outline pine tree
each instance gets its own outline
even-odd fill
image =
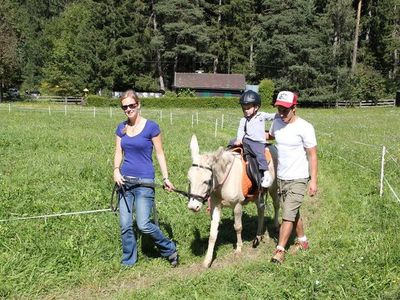
[[[192,2],[181,0],[159,0],[154,5],[154,10],[158,17],[159,37],[158,35],[159,46],[163,63],[167,65],[168,74],[167,78],[171,83],[174,72],[192,72],[198,69],[211,68],[213,61],[213,57],[208,51],[209,38],[207,34],[207,28],[204,19],[204,14],[203,9],[197,1]]]
[[[256,64],[258,74],[261,76],[274,79],[276,81],[278,89],[286,88],[301,91],[302,96],[310,96],[319,95],[331,90],[333,80],[330,67],[333,65],[329,44],[329,33],[327,28],[318,14],[315,6],[314,1],[300,0],[282,2],[278,0],[267,0],[263,2],[263,14],[261,18],[262,24],[262,40],[257,49]]]

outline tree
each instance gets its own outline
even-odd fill
[[[159,40],[162,44],[159,45],[163,62],[167,64],[168,78],[171,81],[175,72],[192,72],[198,69],[207,69],[211,67],[214,58],[208,51],[209,38],[207,34],[207,28],[204,19],[203,9],[196,0],[195,2],[180,0],[159,0],[154,5],[154,10],[158,16]]]
[[[256,50],[256,68],[258,77],[264,77],[271,78],[276,84],[278,89],[286,88],[302,91],[302,96],[313,96],[323,94],[331,90],[333,81],[332,74],[333,58],[331,53],[329,29],[316,12],[314,1],[300,0],[291,1],[265,0],[263,4],[261,22],[261,41]]]
[[[382,75],[371,67],[359,64],[355,70],[355,73],[351,73],[349,77],[344,77],[345,80],[342,84],[341,94],[344,99],[359,101],[364,100],[371,100],[376,101],[381,98],[384,94],[385,86],[385,81]]]
[[[329,42],[332,46],[331,51],[333,60],[332,77],[335,78],[334,88],[331,92],[337,95],[341,88],[341,79],[343,74],[347,74],[347,70],[351,65],[350,54],[352,50],[352,45],[354,45],[354,36],[353,34],[355,25],[354,12],[352,5],[353,0],[338,0],[336,1],[329,1],[323,9],[324,13],[324,21],[329,29],[329,35],[330,39]],[[330,98],[337,98],[335,96]]]
[[[57,87],[58,92],[79,94],[86,86],[92,91],[104,91],[121,90],[134,87],[136,81],[142,74],[149,75],[146,67],[149,39],[149,33],[146,27],[146,15],[148,7],[141,1],[126,1],[106,0],[99,2],[85,0],[67,6],[62,15],[50,22],[46,28],[46,33],[52,46],[52,50],[45,71],[45,78],[52,88]]]
[[[209,17],[210,47],[210,51],[214,56],[213,71],[227,73],[241,73],[245,74],[248,80],[256,83],[254,62],[255,60],[255,46],[258,42],[260,29],[259,25],[260,1],[254,0],[234,0],[230,1],[210,1],[206,7],[206,12]]]
[[[89,82],[90,75],[92,68],[91,62],[94,58],[90,46],[90,32],[94,29],[90,27],[91,13],[89,2],[84,2],[77,4],[72,4],[67,7],[61,16],[48,24],[46,29],[46,33],[52,45],[52,49],[51,54],[44,69],[44,78],[46,85],[50,92],[64,95],[67,94],[81,94],[83,90]]]
[[[273,81],[269,79],[264,79],[260,81],[259,86],[259,93],[263,102],[263,103],[270,104],[272,103],[274,94],[275,92],[275,85]]]
[[[151,3],[151,9],[152,13],[151,17],[153,25],[153,36],[151,42],[152,45],[155,50],[156,54],[156,58],[157,70],[159,79],[160,91],[165,91],[164,77],[163,73],[161,58],[161,51],[160,47],[161,47],[163,42],[160,34],[158,29],[157,18],[157,14],[154,8],[154,0],[152,0]]]
[[[364,24],[365,29],[364,32],[365,39],[363,63],[371,66],[387,77],[388,81],[395,87],[397,81],[398,84],[400,78],[398,73],[399,63],[399,56],[398,52],[400,48],[400,6],[398,0],[386,0],[378,1],[366,1],[365,6],[366,14]]]
[[[6,83],[10,83],[7,80],[13,77],[13,72],[17,69],[18,65],[18,57],[17,53],[18,45],[18,40],[16,35],[13,29],[7,22],[5,14],[5,11],[2,11],[3,5],[0,1],[0,103],[3,98],[3,93]]]
[[[335,65],[338,67],[342,66],[342,67],[350,65],[349,54],[351,51],[351,43],[353,40],[353,30],[355,22],[354,19],[354,12],[352,6],[352,0],[339,0],[335,1],[329,1],[324,11],[324,16],[326,24],[331,28],[329,34],[332,45],[332,53],[334,57]]]
[[[358,44],[359,34],[360,20],[361,14],[362,0],[358,0],[357,13],[356,25],[354,37],[354,43],[352,61],[352,65],[351,70],[354,75],[355,71],[355,70],[357,62],[357,56]]]

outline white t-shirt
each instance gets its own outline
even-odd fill
[[[237,133],[237,139],[242,141],[244,137],[256,142],[266,143],[265,134],[265,121],[273,121],[276,115],[275,113],[257,112],[252,118],[248,120],[243,116],[240,121]]]
[[[282,119],[278,117],[273,122],[270,129],[270,134],[275,137],[277,150],[278,150],[278,160],[277,175],[279,179],[288,180],[308,178],[310,176],[309,171],[309,164],[307,154],[305,149],[315,147],[317,143],[314,129],[312,125],[303,119],[299,117],[292,123],[288,124],[282,121]]]

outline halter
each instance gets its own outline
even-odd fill
[[[209,198],[213,188],[213,176],[214,172],[212,168],[207,166],[204,166],[196,164],[192,164],[192,167],[195,167],[205,169],[211,171],[211,177],[207,184],[208,184],[208,187],[205,195],[203,196],[190,193],[190,183],[189,186],[189,194],[188,196],[197,200],[200,200],[204,204]],[[217,187],[221,187],[224,184],[230,173],[234,164],[234,160],[236,159],[236,156],[233,156],[233,159],[227,172],[224,176],[223,182],[219,183]]]
[[[212,190],[213,184],[212,185],[213,177],[213,171],[211,167],[199,165],[197,164],[192,164],[192,167],[195,167],[205,169],[210,171],[211,172],[211,176],[209,181],[207,183],[208,187],[205,195],[203,196],[190,193],[190,182],[189,185],[189,189],[188,187],[189,192],[188,196],[189,198],[193,198],[197,200],[200,200],[203,204],[208,201],[209,198]]]

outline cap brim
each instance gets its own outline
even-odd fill
[[[282,101],[277,100],[275,103],[275,106],[281,106],[287,108],[289,108],[293,106],[295,104],[291,103],[290,103]]]

